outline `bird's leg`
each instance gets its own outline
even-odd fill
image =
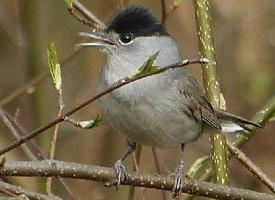
[[[135,151],[136,147],[136,143],[135,143],[131,141],[127,140],[128,147],[126,152],[124,153],[120,159],[116,161],[113,168],[114,168],[116,175],[116,186],[118,187],[123,180],[125,180],[125,179],[127,175],[126,171],[126,167],[124,166],[123,162],[129,155]]]
[[[174,198],[178,197],[181,193],[184,183],[184,155],[183,157],[184,151],[184,144],[182,144],[181,147],[181,158],[179,163],[176,169],[175,170],[174,175],[175,173],[174,182],[174,186],[172,190],[172,198]]]

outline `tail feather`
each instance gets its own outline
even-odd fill
[[[222,127],[221,131],[225,133],[231,133],[240,132],[244,130],[244,128],[235,123],[228,121],[226,121],[222,120],[221,123],[221,127]]]
[[[218,118],[219,119],[221,120],[222,131],[225,132],[239,132],[245,130],[250,131],[256,127],[257,128],[263,128],[262,126],[258,124],[241,117],[227,112],[217,108],[214,108]]]

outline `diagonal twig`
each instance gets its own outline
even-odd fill
[[[227,144],[228,149],[232,155],[242,163],[251,173],[257,177],[257,179],[267,187],[274,193],[275,193],[275,184],[266,174],[249,159],[245,154],[231,143],[232,142],[227,141],[226,146]]]
[[[0,155],[2,155],[7,152],[17,147],[36,136],[48,129],[65,120],[65,118],[71,115],[80,110],[84,107],[105,95],[111,92],[116,89],[133,82],[150,76],[162,73],[170,69],[180,68],[190,64],[197,64],[206,63],[210,62],[206,59],[202,58],[203,59],[195,60],[189,60],[187,59],[182,62],[160,68],[159,70],[153,72],[140,75],[139,76],[125,77],[119,80],[110,86],[110,87],[87,100],[82,103],[64,114],[60,117],[59,117],[45,125],[41,127],[36,129],[30,133],[26,135],[20,139],[16,141],[15,141],[6,147],[0,150]]]
[[[3,120],[4,124],[8,127],[10,131],[16,139],[19,139],[20,137],[25,135],[25,131],[18,123],[15,119],[14,119],[7,113],[2,109],[0,107],[0,116]],[[23,151],[29,156],[31,160],[45,160],[45,157],[35,142],[36,141],[31,140],[28,144],[27,142],[26,145],[22,146]],[[62,178],[58,178],[58,179],[60,182],[60,183],[64,188],[68,194],[69,198],[73,200],[77,199],[73,196],[75,196],[72,192],[71,190]]]
[[[77,20],[85,24],[86,25],[90,25],[88,26],[94,27],[98,29],[105,29],[106,27],[106,25],[95,15],[84,6],[78,1],[77,0],[73,0],[73,2],[72,7],[69,7],[68,9],[70,13],[71,14],[76,17]],[[74,9],[80,13],[80,14],[85,17],[83,18],[75,13],[74,10]]]
[[[0,188],[3,189],[4,189],[14,194],[19,195],[24,195],[31,199],[40,200],[60,200],[62,199],[56,196],[52,195],[50,197],[44,194],[42,194],[25,189],[21,187],[17,186],[7,183],[0,181]]]

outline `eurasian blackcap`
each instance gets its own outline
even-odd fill
[[[183,145],[192,142],[198,139],[202,133],[208,130],[212,130],[226,132],[235,132],[242,131],[247,125],[258,126],[252,122],[219,109],[211,105],[205,96],[198,83],[185,67],[179,69],[169,70],[164,73],[156,75],[139,80],[113,91],[105,96],[100,101],[100,105],[105,118],[117,131],[125,134],[128,139],[128,151],[114,164],[114,168],[117,175],[117,185],[127,177],[123,161],[126,157],[135,150],[136,144],[146,145],[163,148],[168,148]],[[131,6],[118,13],[110,22],[105,30],[88,33],[81,33],[81,35],[97,40],[97,42],[80,43],[81,46],[90,47],[99,47],[107,56],[106,64],[103,66],[98,83],[98,92],[106,89],[114,83],[124,77],[134,75],[149,57],[159,51],[156,62],[159,66],[166,66],[181,62],[183,59],[178,47],[177,43],[169,34],[161,23],[145,8],[138,6]],[[183,163],[181,161],[175,172],[175,186],[173,192],[178,195],[182,186]]]

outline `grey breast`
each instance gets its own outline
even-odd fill
[[[176,69],[170,70],[162,74],[146,78],[135,82],[114,91],[101,99],[100,103],[105,119],[118,131],[127,135],[129,139],[141,144],[166,148],[175,146],[176,144],[187,143],[196,139],[201,132],[201,124],[183,112],[185,108],[186,98],[182,95],[179,82],[185,82],[190,73],[185,69]],[[102,70],[99,83],[99,89],[107,88],[113,83],[123,77],[129,75],[134,74],[138,68],[148,59],[148,57],[157,51],[160,51],[156,61],[158,65],[165,66],[176,63],[182,60],[180,53],[176,44],[172,38],[168,37],[160,42],[159,39],[157,42],[153,41],[155,38],[147,38],[132,49],[127,49],[127,53],[118,51],[113,55],[107,57],[107,63]],[[138,51],[140,53],[137,55],[137,48],[143,49]]]

